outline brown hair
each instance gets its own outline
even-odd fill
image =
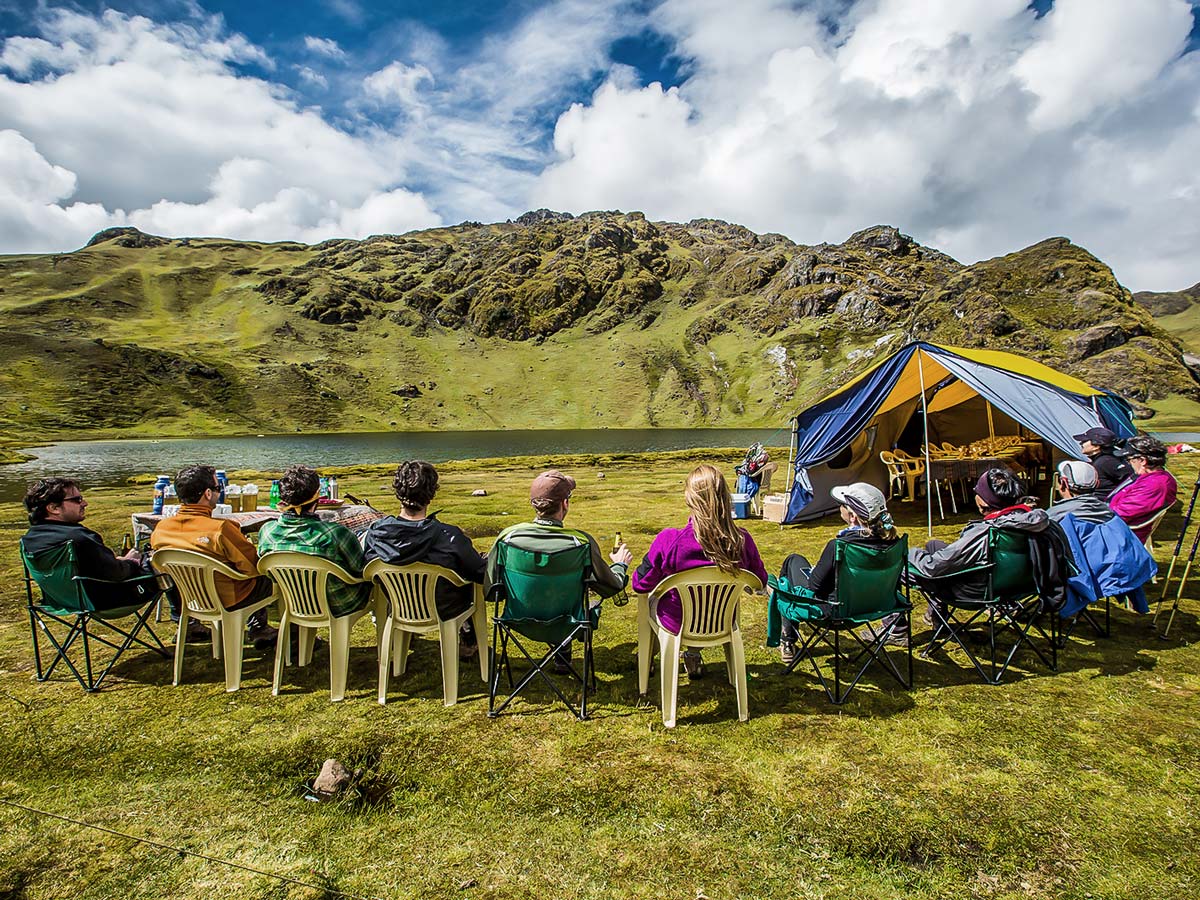
[[[695,537],[705,555],[724,572],[735,573],[740,567],[744,538],[733,519],[731,494],[723,474],[713,466],[701,463],[688,475],[685,490],[685,501],[692,514],[692,521]]]
[[[320,477],[318,472],[309,466],[301,465],[292,465],[284,472],[279,481],[279,499],[290,507],[310,507],[318,502],[317,494],[320,488]]]
[[[439,485],[439,478],[436,468],[428,462],[421,460],[411,460],[400,463],[393,478],[393,489],[405,510],[415,512],[428,506],[433,500]]]
[[[61,504],[64,500],[67,490],[80,487],[74,479],[55,477],[51,477],[39,480],[28,487],[23,501],[31,524],[36,525],[46,520],[47,506],[51,504]]]

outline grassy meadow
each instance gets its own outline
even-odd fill
[[[319,652],[309,670],[288,669],[280,697],[270,695],[272,657],[248,648],[242,690],[226,695],[221,666],[203,645],[188,647],[183,685],[171,687],[171,662],[130,652],[102,692],[89,696],[64,675],[36,684],[16,544],[26,525],[19,505],[0,504],[0,798],[309,883],[302,887],[0,805],[0,898],[314,898],[347,895],[384,898],[739,898],[1193,898],[1200,894],[1200,621],[1200,584],[1194,581],[1168,641],[1157,640],[1147,619],[1117,609],[1110,640],[1078,632],[1052,675],[1027,657],[1000,687],[982,685],[957,653],[915,663],[916,688],[907,692],[872,674],[841,709],[829,705],[809,669],[781,678],[778,655],[765,649],[766,609],[761,597],[743,603],[752,719],[741,725],[715,652],[704,680],[681,680],[678,728],[662,729],[656,678],[645,702],[637,696],[635,606],[606,607],[596,643],[599,687],[592,720],[579,724],[538,689],[498,720],[487,720],[485,687],[465,664],[459,705],[443,708],[436,641],[418,639],[406,675],[392,679],[387,707],[376,704],[376,658],[369,618],[354,633],[347,699],[338,705],[328,700],[328,653]],[[502,527],[528,517],[527,488],[532,475],[553,462],[580,480],[568,522],[608,542],[619,529],[639,560],[658,529],[686,521],[681,482],[694,463],[713,460],[730,472],[741,452],[689,451],[643,457],[582,457],[445,464],[437,506],[485,551]],[[755,520],[747,524],[771,570],[794,550],[814,556],[837,528],[830,520],[787,529]],[[88,524],[117,544],[132,512],[149,504],[148,488],[88,490]],[[308,803],[300,788],[330,756],[357,770],[373,802]],[[378,467],[336,470],[343,489],[391,510],[388,471]],[[925,538],[924,506],[896,503],[897,522],[913,542]],[[1159,564],[1168,560],[1180,522],[1178,507],[1160,530]],[[1196,459],[1171,462],[1183,487],[1195,481]],[[966,516],[936,525],[935,536],[954,537]],[[916,644],[928,636],[917,610]]]

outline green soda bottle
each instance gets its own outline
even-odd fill
[[[271,509],[277,509],[280,498],[280,489],[278,480],[273,480],[272,483],[269,496],[269,505]]]

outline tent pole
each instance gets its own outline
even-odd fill
[[[989,430],[989,439],[994,441],[995,435],[993,416],[993,410],[989,400],[985,400]]]
[[[788,497],[790,503],[790,494],[795,478],[794,461],[797,449],[797,419],[793,419],[789,444],[788,473],[785,484],[785,493]]]
[[[924,449],[927,504],[927,536],[932,537],[932,486],[930,463],[928,418],[927,402],[923,370],[923,357],[919,346],[917,352],[924,431]]]

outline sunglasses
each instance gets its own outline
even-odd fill
[[[65,503],[68,502],[79,504],[81,504],[85,501],[81,494],[80,496],[70,497],[64,497],[61,502]]]

